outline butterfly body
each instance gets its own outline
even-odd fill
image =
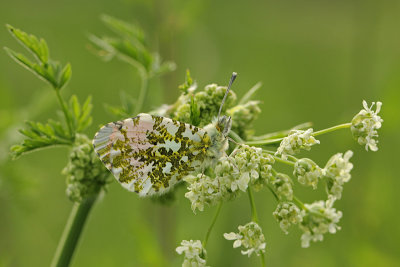
[[[227,137],[230,127],[230,118],[224,116],[220,119],[202,128],[167,118],[142,113],[135,117],[120,121],[109,123],[103,127],[97,132],[93,141],[94,149],[102,161],[124,188],[136,192],[141,196],[146,196],[165,193],[185,176],[194,171],[200,171],[213,165],[216,159],[222,156],[228,146]]]

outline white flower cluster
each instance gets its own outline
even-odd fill
[[[241,191],[245,192],[251,183],[256,189],[262,187],[271,176],[272,165],[274,162],[273,156],[262,153],[262,149],[243,145],[233,152],[231,156],[222,157],[214,169],[215,178],[202,174],[197,174],[197,176],[188,176],[183,179],[188,183],[188,191],[185,195],[191,202],[193,213],[197,209],[203,212],[205,204],[211,206],[222,200],[230,199],[234,197]]]
[[[342,216],[342,212],[336,210],[333,206],[335,199],[333,196],[329,196],[327,201],[318,201],[311,204],[305,204],[306,212],[300,225],[299,224],[300,229],[304,232],[301,238],[303,248],[309,247],[310,241],[314,241],[314,242],[323,240],[323,235],[328,232],[333,234],[338,230],[340,230],[340,228],[337,224]]]
[[[262,253],[265,253],[265,249],[266,245],[264,236],[261,228],[258,224],[254,222],[250,222],[243,226],[238,227],[240,233],[235,233],[233,232],[224,234],[224,238],[228,240],[235,240],[232,247],[237,248],[242,246],[245,250],[241,250],[241,253],[250,257],[253,252],[258,256]]]
[[[283,173],[277,173],[273,176],[271,176],[268,182],[273,186],[274,191],[279,199],[284,199],[285,197],[288,201],[293,199],[293,194],[292,181],[289,176]]]
[[[300,184],[314,187],[312,188],[316,190],[319,179],[323,177],[324,173],[324,169],[320,168],[315,162],[310,159],[306,158],[301,158],[303,159],[300,159],[295,163],[293,175],[297,177]]]
[[[328,181],[327,185],[328,193],[332,195],[337,199],[340,199],[343,188],[343,184],[349,181],[351,177],[350,171],[351,171],[354,165],[348,161],[353,156],[353,152],[349,150],[345,153],[338,153],[332,156],[326,165],[324,169],[325,175],[327,177]]]
[[[206,254],[206,250],[204,249],[200,240],[194,240],[196,241],[190,240],[191,241],[183,240],[180,246],[176,248],[176,252],[181,255],[183,252],[184,254],[184,261],[182,265],[182,267],[207,267],[205,258]]]
[[[234,172],[235,180],[242,180],[247,181],[247,184],[251,183],[253,186],[254,184],[256,190],[261,188],[265,183],[272,175],[272,165],[275,161],[271,155],[265,154],[262,153],[262,149],[257,147],[251,147],[246,145],[242,145],[239,149],[236,150],[232,153],[233,161],[230,162],[234,165]],[[247,186],[244,188],[239,188],[243,191],[247,190]],[[216,174],[222,175],[222,173],[218,173],[216,169]]]
[[[377,129],[381,128],[381,126],[383,121],[378,114],[380,111],[382,105],[381,101],[376,103],[376,109],[374,112],[372,109],[376,102],[372,102],[370,108],[364,99],[363,104],[364,109],[361,110],[352,120],[351,130],[354,138],[357,140],[360,145],[365,145],[365,148],[368,152],[368,148],[373,151],[377,151],[378,149],[377,145],[378,141],[374,138],[378,137]]]
[[[289,227],[293,224],[297,224],[301,222],[302,222],[303,216],[305,215],[305,211],[301,210],[294,203],[290,202],[280,202],[277,207],[273,214],[275,218],[279,223],[280,227],[286,235],[288,232]]]
[[[290,131],[287,137],[283,138],[277,151],[274,155],[280,155],[283,159],[287,159],[287,155],[292,155],[300,152],[301,149],[310,150],[312,145],[321,143],[312,136],[313,129],[311,128],[305,131],[301,130],[294,130]]]
[[[185,193],[185,197],[189,199],[191,203],[191,207],[194,213],[196,209],[203,211],[205,203],[210,206],[214,205],[217,201],[221,199],[221,193],[220,189],[219,180],[211,178],[208,175],[199,174],[196,176],[189,175],[183,179],[189,184],[188,188],[188,192]]]

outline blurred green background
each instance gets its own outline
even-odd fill
[[[133,67],[115,60],[105,64],[88,50],[88,33],[109,34],[98,18],[105,13],[143,26],[153,50],[159,50],[164,59],[176,61],[178,68],[151,85],[146,111],[164,103],[172,103],[179,93],[176,87],[184,81],[185,69],[189,68],[201,87],[214,81],[225,86],[233,70],[240,74],[233,88],[241,96],[256,82],[263,81],[263,86],[258,94],[263,112],[255,125],[258,134],[287,128],[306,121],[313,121],[315,130],[350,121],[361,108],[361,100],[384,102],[381,116],[385,121],[380,132],[379,152],[367,152],[354,141],[347,130],[320,137],[321,144],[306,154],[322,165],[335,153],[354,150],[352,180],[345,187],[343,197],[335,206],[345,214],[340,223],[343,229],[334,235],[326,234],[324,242],[314,243],[307,250],[300,247],[300,233],[295,227],[287,237],[272,217],[276,202],[267,190],[256,193],[257,207],[267,243],[267,266],[400,266],[400,222],[398,193],[400,182],[396,169],[398,158],[400,123],[400,1],[341,0],[231,1],[198,0],[194,1],[144,0],[84,1],[14,0],[0,3],[0,25],[9,24],[46,39],[53,58],[72,63],[73,79],[63,93],[66,97],[74,93],[81,99],[93,94],[94,122],[88,133],[91,137],[101,124],[114,119],[104,108],[104,103],[119,105],[118,91],[124,90],[136,97],[138,93],[139,78]],[[56,247],[72,205],[65,195],[65,178],[60,173],[67,160],[67,150],[63,148],[45,150],[24,156],[15,162],[8,159],[8,147],[22,138],[16,131],[27,118],[42,121],[55,117],[54,110],[58,108],[54,94],[48,86],[16,64],[2,51],[0,60],[0,266],[48,266]],[[184,198],[184,187],[178,190],[177,200],[172,206],[162,206],[147,199],[140,199],[113,182],[108,191],[93,209],[78,247],[72,266],[181,266],[182,258],[173,251],[182,239],[202,239],[216,207],[193,214],[188,200]],[[239,198],[225,205],[208,244],[208,264],[212,266],[259,266],[257,257],[247,258],[222,237],[222,233],[233,231],[250,220],[248,197],[244,194]],[[19,51],[23,50],[3,27],[0,31],[0,45]],[[323,197],[324,193],[295,188],[306,203]]]

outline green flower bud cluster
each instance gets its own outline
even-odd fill
[[[232,108],[228,109],[226,113],[232,117],[232,130],[240,136],[241,138],[246,139],[254,134],[254,131],[251,126],[252,122],[256,119],[261,112],[259,105],[259,101],[249,101],[246,103],[237,105]]]
[[[224,238],[228,240],[235,240],[233,244],[234,248],[242,247],[245,249],[240,251],[243,255],[247,255],[250,257],[252,253],[255,253],[258,257],[261,253],[265,253],[266,244],[264,235],[263,235],[261,227],[255,222],[250,222],[243,226],[238,227],[239,232],[237,233],[232,232],[224,234]]]
[[[211,122],[217,115],[226,91],[226,87],[215,84],[210,84],[205,87],[202,91],[195,92],[193,87],[193,93],[184,94],[180,97],[175,105],[171,109],[169,116],[174,119],[180,121],[187,123],[192,123],[190,116],[192,108],[192,105],[196,105],[197,109],[197,113],[202,115],[199,118],[199,123],[195,126],[203,127]],[[230,91],[222,108],[222,114],[229,108],[233,106],[237,98],[235,93],[232,91]]]
[[[376,139],[378,135],[377,129],[381,128],[381,126],[383,121],[378,114],[380,111],[382,105],[381,101],[376,103],[376,109],[374,112],[372,109],[376,102],[372,102],[370,108],[364,99],[363,104],[364,109],[363,109],[352,119],[351,126],[351,130],[353,137],[357,140],[360,145],[365,145],[365,148],[368,152],[368,148],[373,151],[377,151],[378,149],[377,145],[378,141]]]
[[[77,134],[74,145],[70,153],[67,165],[62,171],[63,174],[67,176],[66,182],[67,186],[66,193],[72,202],[81,202],[82,200],[95,194],[108,183],[111,181],[109,172],[104,166],[102,162],[98,160],[98,158],[94,151],[91,141],[86,135],[81,134]]]
[[[290,202],[280,202],[277,207],[273,214],[275,218],[279,223],[280,227],[286,235],[287,233],[288,235],[288,230],[290,226],[302,222],[305,211],[296,206],[294,203]]]
[[[206,251],[202,244],[200,240],[194,240],[186,241],[188,240],[183,240],[180,246],[176,248],[176,252],[181,255],[182,254],[184,254],[184,261],[182,265],[182,267],[207,267],[206,264]]]

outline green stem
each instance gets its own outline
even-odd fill
[[[257,213],[254,199],[252,191],[250,185],[247,189],[248,194],[251,208],[252,220],[253,221],[257,223],[258,223],[258,217]]]
[[[257,212],[255,203],[252,191],[250,185],[247,189],[248,194],[251,208],[252,220],[254,222],[258,224],[259,224]],[[262,253],[260,254],[261,266],[264,267],[266,266],[265,261],[264,253]]]
[[[293,196],[293,199],[294,203],[298,205],[301,209],[306,210],[307,210],[307,209],[303,203],[303,202],[299,200],[296,196]]]
[[[74,203],[74,204],[60,240],[58,246],[51,264],[51,267],[65,267],[69,266],[81,233],[85,223],[90,211],[98,196],[98,194],[84,200],[80,203]]]
[[[224,202],[220,201],[217,207],[217,209],[212,221],[211,224],[208,229],[205,237],[203,241],[203,248],[205,248],[209,238],[211,232],[216,222],[220,212],[223,203]]]
[[[62,109],[65,117],[67,126],[69,131],[70,136],[73,137],[74,135],[72,127],[72,123],[71,119],[69,115],[67,104],[65,102],[62,98],[60,92],[61,91],[57,88],[55,88],[56,95]]]
[[[274,155],[274,153],[271,154],[269,151],[264,151],[266,152],[270,155],[275,159],[275,161],[283,163],[288,165],[292,166],[296,165],[294,164],[296,163],[288,160],[285,160],[281,158]]]
[[[350,123],[344,123],[346,124],[342,124],[325,129],[312,133],[312,136],[316,136],[334,131],[341,129],[343,129],[350,128],[352,124]],[[250,145],[269,145],[277,143],[279,143],[284,139],[282,138],[277,138],[275,139],[266,139],[262,140],[246,141],[245,144]]]
[[[240,144],[244,143],[244,140],[235,132],[231,130],[229,133],[229,136],[236,142]]]
[[[278,201],[279,203],[280,199],[279,198],[273,189],[273,187],[272,189],[270,185],[267,185],[267,187],[273,195],[275,197],[276,201]]]
[[[312,124],[311,122],[307,122],[295,126],[288,130],[284,130],[270,133],[260,136],[255,136],[250,138],[254,141],[259,140],[274,139],[284,137],[288,135],[290,131],[295,130],[299,130],[311,128]]]
[[[343,129],[350,128],[352,124],[353,123],[344,123],[346,124],[342,124],[325,129],[315,132],[311,135],[316,136],[327,133],[341,129]]]
[[[277,143],[279,143],[284,139],[282,138],[279,138],[275,139],[269,139],[263,140],[251,141],[247,141],[243,144],[255,146],[256,145],[269,145]]]

